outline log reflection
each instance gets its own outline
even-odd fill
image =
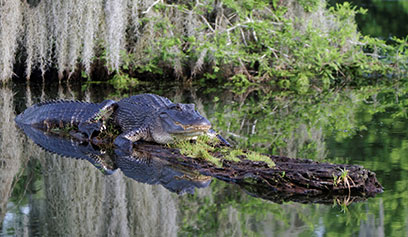
[[[51,133],[47,133],[41,130],[28,126],[20,126],[27,135],[38,145],[47,151],[67,157],[86,160],[92,163],[98,169],[105,174],[113,174],[118,168],[122,171],[124,175],[139,182],[154,185],[159,184],[171,191],[179,194],[188,193],[193,194],[195,188],[205,188],[210,184],[211,178],[206,176],[200,175],[197,171],[193,171],[182,166],[173,164],[171,162],[155,157],[148,153],[135,150],[131,154],[118,149],[112,149],[104,150],[97,146],[87,142],[83,142],[70,138]]]
[[[381,191],[381,186],[377,181],[374,174],[360,166],[344,165],[336,165],[325,163],[317,163],[310,160],[300,160],[281,157],[271,157],[276,164],[273,168],[266,167],[264,163],[245,160],[235,163],[223,159],[223,167],[217,167],[203,160],[191,158],[181,155],[179,150],[160,145],[142,143],[136,146],[131,153],[115,148],[110,144],[99,143],[95,144],[90,142],[77,140],[67,135],[45,132],[29,126],[21,125],[25,133],[37,144],[46,150],[64,156],[87,160],[104,174],[112,174],[119,168],[124,175],[139,182],[152,185],[159,184],[168,190],[179,194],[188,193],[194,193],[194,189],[207,187],[211,181],[210,176],[231,183],[237,184],[249,195],[279,203],[286,201],[292,201],[304,203],[314,202],[331,204],[336,200],[342,204],[348,205],[353,202],[363,200]],[[349,178],[353,181],[352,185],[342,187],[335,182],[331,173],[335,172],[339,173],[342,170],[350,171],[350,176],[366,177],[370,183],[354,178]],[[313,178],[310,174],[319,175],[319,178]]]

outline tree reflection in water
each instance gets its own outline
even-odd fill
[[[149,154],[134,150],[132,154],[122,150],[118,149],[103,150],[95,145],[87,142],[83,142],[64,136],[45,132],[30,126],[20,125],[26,135],[34,141],[38,145],[44,149],[53,153],[68,157],[87,160],[93,164],[96,168],[100,170],[105,174],[113,174],[118,167],[124,175],[139,182],[152,185],[159,184],[171,191],[179,194],[188,193],[193,194],[195,188],[205,188],[210,184],[211,178],[180,166],[178,167],[167,161],[153,157]]]
[[[21,147],[22,138],[21,137],[13,123],[14,118],[13,99],[13,93],[11,89],[6,87],[0,87],[0,111],[2,111],[0,114],[0,135],[1,142],[0,143],[0,211],[0,231],[2,227],[3,220],[6,214],[8,200],[13,190],[18,173],[25,159],[23,157],[23,151],[15,148]]]
[[[20,179],[14,186],[13,195],[9,200],[2,197],[3,203],[9,203],[8,214],[15,214],[12,221],[4,219],[2,234],[12,227],[15,235],[22,233],[33,233],[39,235],[124,235],[175,236],[179,234],[191,235],[205,233],[222,236],[263,234],[268,235],[311,235],[321,233],[337,235],[350,235],[358,233],[391,233],[407,233],[400,229],[391,228],[392,223],[406,223],[406,207],[392,209],[395,204],[407,199],[387,189],[393,183],[403,187],[406,182],[388,178],[390,170],[379,173],[379,180],[385,184],[386,192],[378,198],[350,205],[344,213],[340,206],[310,205],[295,203],[276,204],[246,195],[235,186],[213,180],[210,188],[196,190],[195,194],[179,196],[158,185],[146,185],[125,177],[121,171],[105,176],[90,163],[81,160],[67,159],[43,151],[27,139],[16,140],[11,146],[8,139],[3,139],[1,159],[6,160],[4,151],[10,151],[8,162],[16,162],[15,174],[9,181],[17,178],[19,167],[26,167]],[[366,113],[361,95],[330,95],[330,99],[322,102],[278,100],[274,103],[279,107],[259,101],[246,101],[239,111],[237,103],[222,104],[209,101],[202,95],[188,94],[189,90],[179,91],[175,87],[150,89],[151,91],[181,102],[195,102],[200,101],[207,117],[222,131],[243,137],[249,135],[249,141],[235,139],[240,145],[257,144],[253,149],[268,150],[266,145],[276,141],[269,153],[295,154],[299,157],[322,159],[336,147],[346,146],[343,150],[356,149],[365,142],[364,138],[373,139],[375,128],[368,128],[370,136],[361,136],[357,129],[368,123],[372,112]],[[32,90],[32,95],[26,98],[29,93],[17,93],[14,98],[17,111],[22,112],[26,101],[39,102],[40,98],[70,98],[98,101],[103,99],[102,91],[86,91],[82,94],[76,90],[67,90],[60,87],[50,87],[51,91]],[[14,127],[13,92],[7,88],[3,93],[10,95],[2,109],[4,119],[2,137],[22,137]],[[377,151],[381,156],[365,155],[367,162],[363,161],[360,149],[349,163],[355,163],[360,158],[359,164],[377,172],[386,166],[392,170],[391,162],[386,162],[389,153]],[[112,159],[105,164],[107,171],[118,166]],[[405,162],[402,148],[398,158],[402,167]],[[341,154],[337,160],[340,164],[345,161],[346,154]],[[29,207],[29,215],[19,214],[25,207]],[[224,97],[219,96],[220,101],[234,101]],[[28,158],[33,161],[23,166]],[[252,128],[256,121],[255,131],[252,135]],[[349,136],[358,139],[348,141]],[[2,170],[10,172],[12,168]],[[8,186],[1,185],[2,190]],[[381,135],[388,134],[386,130]],[[137,91],[132,94],[145,92]]]

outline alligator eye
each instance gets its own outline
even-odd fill
[[[182,111],[182,109],[180,105],[178,104],[176,104],[172,106],[171,105],[170,109],[180,111]]]

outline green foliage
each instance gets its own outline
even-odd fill
[[[231,86],[233,92],[237,94],[242,94],[248,91],[248,88],[255,85],[255,83],[249,81],[247,77],[245,75],[241,74],[236,74],[230,78],[230,81],[225,85],[230,86]]]
[[[221,126],[228,124],[232,125],[228,132],[243,136],[268,137],[265,141],[265,146],[281,139],[274,137],[274,133],[281,137],[302,136],[301,134],[288,132],[303,124],[309,128],[324,127],[324,139],[329,152],[326,156],[332,161],[340,155],[347,155],[347,159],[337,160],[346,163],[359,164],[370,170],[375,171],[380,182],[388,191],[364,202],[351,203],[353,199],[336,199],[333,206],[319,205],[299,205],[295,203],[278,204],[253,198],[233,189],[225,184],[217,182],[212,186],[212,193],[210,197],[195,196],[185,197],[181,211],[183,217],[180,232],[187,235],[198,235],[204,231],[210,235],[231,230],[231,223],[239,223],[234,230],[251,235],[262,234],[257,226],[248,225],[244,223],[275,223],[274,232],[278,235],[286,235],[279,230],[288,230],[292,220],[296,220],[301,235],[308,236],[315,234],[317,225],[325,227],[327,236],[357,235],[364,228],[371,227],[374,222],[382,220],[379,225],[387,236],[397,236],[406,235],[405,221],[407,217],[407,208],[402,204],[407,202],[408,192],[408,164],[407,160],[408,146],[408,123],[401,111],[408,108],[406,100],[408,93],[405,84],[377,87],[369,86],[356,90],[330,94],[313,100],[306,96],[297,96],[292,102],[278,97],[273,101],[258,100],[250,103],[251,98],[247,98],[247,103],[241,106],[242,114],[224,105],[219,106],[224,109]],[[347,169],[340,169],[334,178],[338,185],[353,186]],[[258,119],[256,130],[257,134],[245,133],[246,126],[239,132],[242,119],[253,120]],[[234,222],[228,221],[228,228],[221,224],[232,216],[234,212]],[[261,113],[257,105],[264,109],[268,105],[266,113]],[[255,108],[255,114],[251,114],[251,108]],[[235,123],[230,121],[236,121],[238,128],[233,127]],[[248,142],[253,148],[255,143]],[[261,119],[266,121],[261,125]],[[240,117],[234,120],[235,115]],[[228,130],[226,125],[223,129]],[[256,140],[250,137],[251,141]]]
[[[44,195],[41,191],[43,185],[41,181],[41,166],[38,160],[30,160],[28,163],[26,168],[21,170],[21,172],[15,181],[10,199],[13,202],[17,205],[21,205],[22,206],[27,204],[29,200],[27,198],[27,194],[39,196]]]
[[[328,157],[336,157],[346,154],[350,163],[356,163],[361,164],[366,168],[375,171],[380,182],[388,190],[393,190],[379,199],[368,201],[367,205],[375,203],[385,210],[393,210],[392,212],[383,216],[385,235],[390,236],[397,236],[406,234],[405,224],[398,220],[405,220],[407,211],[405,207],[400,206],[399,203],[406,203],[408,192],[406,189],[408,182],[407,172],[408,168],[407,161],[408,143],[405,138],[408,134],[408,124],[405,115],[401,116],[400,111],[407,108],[403,101],[407,94],[402,92],[402,88],[395,87],[389,88],[377,89],[366,101],[366,105],[362,107],[356,116],[358,120],[363,121],[367,128],[363,131],[358,132],[355,136],[345,137],[339,140],[329,139],[327,143],[329,152]],[[351,215],[350,220],[342,218],[341,222],[353,222],[357,217]],[[375,206],[371,206],[373,213],[381,213],[376,210]],[[349,209],[359,212],[353,205]],[[390,91],[397,91],[397,95]]]
[[[130,88],[128,87],[134,87],[139,83],[137,79],[135,78],[130,77],[129,74],[118,72],[113,76],[113,78],[108,81],[115,89],[120,90],[126,90]]]
[[[173,73],[176,77],[195,80],[201,84],[218,83],[238,94],[245,94],[258,90],[266,94],[278,91],[284,94],[290,93],[303,94],[320,92],[340,88],[346,85],[360,86],[382,82],[371,79],[380,75],[402,74],[407,72],[407,39],[393,38],[393,44],[386,44],[384,41],[359,34],[353,18],[358,14],[365,14],[366,10],[353,6],[347,2],[326,9],[324,4],[319,0],[303,0],[286,4],[280,1],[224,0],[219,8],[217,1],[211,0],[203,4],[198,2],[158,3],[151,10],[158,14],[140,19],[144,24],[152,26],[150,34],[154,35],[154,40],[147,42],[145,47],[137,54],[131,50],[121,53],[122,67],[111,81],[115,88],[124,90],[136,83],[131,74],[135,72],[162,75]],[[296,3],[303,7],[303,12],[293,12],[296,8]]]
[[[52,133],[63,135],[68,135],[70,131],[73,131],[78,130],[77,126],[72,126],[69,124],[67,124],[62,127],[56,126],[51,128],[50,131]]]
[[[366,122],[371,120],[373,115],[379,112],[388,112],[395,118],[405,118],[408,113],[408,88],[404,84],[399,86],[379,87],[369,86],[353,90],[345,90],[337,92],[323,93],[316,95],[307,94],[294,96],[291,94],[284,96],[280,93],[265,96],[261,93],[256,93],[241,100],[231,101],[229,96],[222,92],[209,93],[209,97],[217,97],[217,101],[209,114],[209,118],[219,131],[224,131],[223,135],[226,139],[236,143],[238,147],[270,154],[278,154],[293,157],[315,159],[321,160],[326,157],[326,147],[324,136],[330,136],[340,141],[367,129]],[[365,119],[356,119],[363,113]],[[385,100],[390,101],[386,103],[379,103]]]
[[[318,8],[321,2],[321,0],[298,0],[298,3],[303,7],[306,12],[310,12],[318,10]]]

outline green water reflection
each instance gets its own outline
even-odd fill
[[[100,101],[113,95],[111,90],[103,85],[82,90],[80,86],[60,87],[52,85],[43,91],[37,84],[29,87],[17,85],[2,88],[3,98],[1,110],[3,118],[0,163],[1,235],[21,235],[25,233],[36,236],[177,236],[342,236],[406,236],[408,232],[407,185],[408,123],[402,112],[407,104],[403,87],[395,101],[395,93],[379,88],[367,88],[360,90],[334,92],[326,95],[297,97],[268,97],[255,93],[248,99],[237,98],[225,91],[207,94],[201,88],[181,87],[165,84],[152,86],[143,85],[129,93],[134,94],[148,91],[166,96],[175,101],[195,103],[199,111],[205,114],[222,134],[237,145],[270,153],[342,163],[359,164],[374,171],[386,191],[364,202],[354,203],[350,200],[339,200],[330,205],[287,203],[279,204],[252,197],[235,186],[218,181],[212,182],[210,188],[199,190],[193,195],[178,196],[157,185],[153,186],[135,182],[118,172],[110,176],[105,176],[86,161],[64,158],[43,151],[17,131],[13,124],[14,111],[20,112],[27,106],[42,99],[61,98],[76,98],[93,101]]]
[[[404,0],[395,0],[391,1],[377,0],[356,0],[352,1],[342,0],[330,0],[329,2],[332,6],[336,3],[350,2],[355,6],[362,7],[368,10],[367,14],[355,16],[358,24],[359,30],[362,34],[371,36],[376,37],[381,37],[387,39],[388,37],[395,36],[402,38],[406,37],[408,33],[408,24],[405,23],[408,22],[408,1]]]
[[[328,144],[328,148],[332,147],[328,156],[337,157],[348,157],[348,162],[361,164],[368,168],[376,171],[378,177],[385,188],[385,192],[382,196],[384,217],[384,228],[386,236],[402,236],[407,234],[407,216],[408,210],[406,204],[408,201],[408,125],[406,118],[402,119],[392,119],[390,113],[381,113],[373,116],[369,119],[365,118],[367,120],[367,130],[360,133],[354,137],[340,141],[332,141]],[[364,117],[363,113],[360,117]]]
[[[248,146],[262,150],[285,155],[297,154],[297,157],[329,160],[333,162],[359,164],[376,172],[379,180],[385,187],[384,193],[363,203],[355,203],[349,206],[344,205],[351,200],[339,200],[343,205],[325,206],[292,204],[288,205],[265,204],[263,201],[241,196],[245,201],[230,200],[230,204],[213,204],[213,210],[204,210],[205,214],[212,213],[219,223],[231,216],[231,207],[240,220],[240,224],[249,223],[254,217],[258,225],[263,219],[276,224],[272,228],[274,234],[281,235],[293,234],[303,236],[315,235],[342,236],[360,235],[365,236],[403,236],[407,234],[407,178],[407,135],[408,124],[405,113],[406,93],[399,91],[391,94],[389,89],[367,88],[360,91],[345,91],[324,96],[298,100],[270,101],[262,105],[263,100],[241,105],[241,111],[231,110],[234,115],[222,115],[216,116],[227,131],[231,132],[235,138],[242,137],[241,146]],[[241,228],[245,235],[257,233],[261,229],[264,235],[265,229],[250,225]],[[221,223],[214,230],[224,229]],[[228,196],[223,194],[224,202]],[[251,130],[255,125],[256,133]],[[231,124],[240,124],[234,128]],[[241,134],[246,134],[247,139]]]

